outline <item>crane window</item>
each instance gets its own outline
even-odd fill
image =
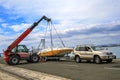
[[[27,52],[28,51],[26,47],[22,46],[18,46],[18,52]]]

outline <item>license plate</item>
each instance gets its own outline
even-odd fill
[[[109,56],[109,58],[113,58],[113,56]]]

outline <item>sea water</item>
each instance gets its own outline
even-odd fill
[[[116,46],[118,47],[107,47],[108,49],[109,50],[115,54],[117,58],[120,58],[120,46]]]

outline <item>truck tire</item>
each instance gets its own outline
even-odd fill
[[[19,64],[20,58],[19,60],[19,56],[15,55],[11,55],[9,58],[8,64],[12,65],[16,65]]]
[[[39,58],[40,59],[38,55],[37,54],[33,54],[31,57],[31,62],[34,63],[39,62]]]
[[[94,61],[96,64],[100,64],[102,61],[100,57],[98,56],[96,56],[94,57]]]
[[[78,55],[77,57],[76,55],[75,60],[76,63],[80,63],[81,61],[80,57]]]
[[[111,63],[112,61],[112,59],[106,60],[108,62],[106,63]]]

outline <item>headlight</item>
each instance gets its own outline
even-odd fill
[[[106,52],[106,53],[103,54],[105,55],[112,55],[114,53],[110,52]]]

